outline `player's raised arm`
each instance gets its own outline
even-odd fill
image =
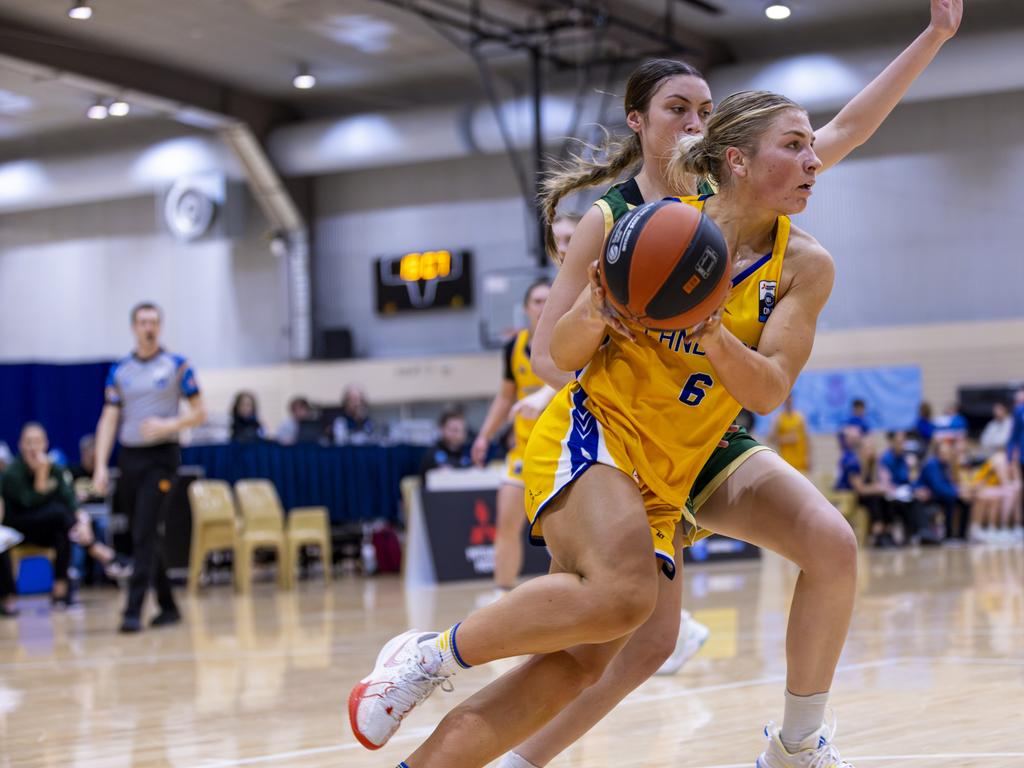
[[[868,140],[888,116],[920,74],[926,69],[945,42],[954,36],[960,24],[963,11],[963,0],[931,0],[931,18],[928,27],[884,70],[861,91],[827,124],[816,131],[815,149],[823,165],[823,171],[838,163],[856,148]]]

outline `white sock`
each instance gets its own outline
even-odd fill
[[[785,706],[783,723],[779,738],[790,753],[796,753],[800,748],[802,742],[818,730],[822,725],[829,695],[829,691],[808,696],[797,696],[791,693],[787,689],[785,693]]]
[[[510,752],[505,754],[497,765],[497,768],[542,768],[531,763],[520,755],[514,752]]]
[[[456,644],[456,630],[461,625],[457,624],[447,630],[419,643],[419,648],[422,654],[421,665],[428,674],[449,677],[461,669],[467,669],[471,665],[465,664],[461,659]]]

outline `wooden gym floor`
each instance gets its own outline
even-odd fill
[[[228,586],[207,589],[197,600],[181,596],[184,624],[127,637],[115,634],[120,598],[114,590],[86,591],[81,609],[52,616],[44,599],[22,600],[20,618],[0,620],[0,768],[162,766],[209,768],[248,766],[391,768],[408,754],[456,700],[476,690],[506,668],[502,663],[459,675],[455,694],[438,693],[410,717],[389,746],[373,754],[362,749],[349,734],[344,704],[351,684],[368,670],[381,643],[408,627],[443,628],[464,615],[486,589],[484,585],[458,585],[406,594],[397,578],[345,578],[325,590],[321,581],[302,582],[292,594],[278,591],[271,582],[257,585],[252,597],[236,598]],[[857,613],[833,690],[842,754],[860,768],[1021,768],[1024,764],[1024,546],[1013,545],[863,553]],[[552,764],[554,768],[670,766],[677,768],[751,768],[762,746],[761,730],[766,720],[781,717],[786,613],[796,571],[770,555],[758,563],[687,567],[686,604],[713,632],[702,653],[675,677],[649,680],[587,737]]]

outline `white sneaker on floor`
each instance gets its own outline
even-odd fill
[[[393,638],[384,646],[378,655],[373,672],[358,683],[351,691],[348,703],[350,725],[357,740],[367,749],[374,750],[383,746],[398,729],[404,717],[417,705],[424,701],[439,686],[448,691],[452,691],[452,685],[446,677],[428,674],[421,666],[422,654],[419,648],[419,642],[435,637],[437,633],[411,630]]]
[[[783,744],[780,737],[781,727],[771,723],[766,726],[764,732],[769,743],[767,748],[756,761],[756,768],[854,768],[851,764],[843,760],[832,742],[836,729],[836,722],[834,717],[831,726],[825,723],[814,733],[802,742],[796,753],[790,753]]]
[[[706,641],[710,633],[709,628],[692,618],[688,611],[682,610],[679,633],[674,651],[658,670],[657,675],[666,676],[675,674],[697,653]]]

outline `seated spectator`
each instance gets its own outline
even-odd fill
[[[862,399],[858,398],[851,401],[851,415],[842,422],[838,436],[841,450],[845,451],[847,447],[845,440],[847,435],[856,434],[863,437],[870,432],[870,428],[866,414],[866,402]]]
[[[277,440],[281,443],[286,445],[298,443],[318,442],[321,430],[316,417],[316,413],[307,398],[303,396],[292,397],[288,404],[289,417],[282,423],[277,432]]]
[[[932,419],[933,417],[931,405],[927,402],[920,402],[918,416],[911,433],[920,445],[915,449],[919,456],[927,453],[933,436],[935,427]]]
[[[879,481],[885,492],[885,500],[889,508],[890,519],[899,518],[903,525],[903,543],[917,543],[922,541],[920,510],[914,495],[911,479],[911,462],[917,458],[906,450],[906,435],[903,431],[888,432],[889,447],[880,458],[878,471]],[[936,543],[926,530],[924,534],[924,543]]]
[[[973,472],[969,481],[971,492],[971,513],[970,540],[987,543],[1018,541],[1020,537],[1020,523],[1018,499],[1022,485],[1016,475],[1016,469],[1008,459],[1004,451],[995,452]]]
[[[894,546],[894,541],[889,530],[891,521],[888,506],[885,501],[885,489],[878,479],[877,466],[877,454],[870,438],[864,436],[856,425],[847,425],[840,435],[841,441],[847,446],[841,457],[836,489],[853,491],[857,496],[858,504],[866,508],[869,514],[873,539],[873,545],[880,548]]]
[[[80,503],[99,503],[105,501],[105,497],[97,493],[92,486],[92,479],[95,469],[95,434],[89,434],[82,437],[79,442],[79,463],[70,468],[77,497]]]
[[[803,414],[793,408],[792,396],[788,396],[785,402],[784,409],[775,420],[770,439],[782,459],[798,470],[806,474],[810,469],[810,454],[808,446],[809,442],[805,420]]]
[[[116,564],[120,569],[128,564],[105,545],[95,540],[89,518],[78,509],[78,501],[69,483],[70,474],[64,468],[52,463],[47,455],[48,441],[46,433],[41,424],[30,422],[23,427],[19,443],[19,453],[4,476],[2,492],[6,510],[5,524],[23,534],[27,543],[55,549],[53,604],[58,607],[67,607],[73,603],[68,578],[72,539],[103,565]]]
[[[257,442],[263,438],[263,429],[259,422],[257,405],[255,397],[251,392],[241,391],[236,396],[232,407],[231,442],[246,443]]]
[[[993,419],[985,426],[980,439],[980,445],[984,454],[990,456],[998,452],[1005,452],[1009,444],[1013,430],[1013,417],[1007,405],[1001,402],[996,402],[993,406]]]
[[[924,463],[915,485],[915,496],[922,503],[939,508],[944,513],[946,540],[965,540],[969,517],[969,510],[964,500],[967,495],[961,491],[954,479],[956,475],[956,449],[953,440],[935,440],[933,444],[931,457]]]
[[[359,385],[349,385],[344,390],[341,404],[342,412],[335,421],[332,428],[333,442],[337,444],[351,443],[356,444],[364,443],[370,440],[374,434],[376,425],[371,417],[365,392]]]
[[[465,417],[462,411],[457,409],[450,409],[443,412],[439,420],[441,435],[437,443],[426,451],[421,462],[420,471],[421,479],[430,470],[438,468],[466,468],[472,466],[471,450],[472,442],[470,441]]]
[[[943,413],[934,419],[934,426],[933,439],[945,441],[954,440],[960,445],[967,439],[967,423],[965,417],[960,414],[956,403],[951,402],[946,407]]]
[[[89,434],[82,437],[79,442],[79,463],[70,468],[73,481],[73,487],[78,503],[85,506],[96,505],[105,505],[107,500],[105,495],[98,492],[93,485],[93,477],[95,470],[95,435]],[[120,561],[105,563],[93,559],[92,562],[98,564],[110,578],[115,579],[130,575],[130,568],[124,567]],[[85,577],[86,582],[90,583],[93,578],[92,569],[85,561],[85,554],[79,546],[73,553],[73,564]],[[91,520],[94,537],[102,542],[107,538],[107,524],[104,518],[97,517]]]

